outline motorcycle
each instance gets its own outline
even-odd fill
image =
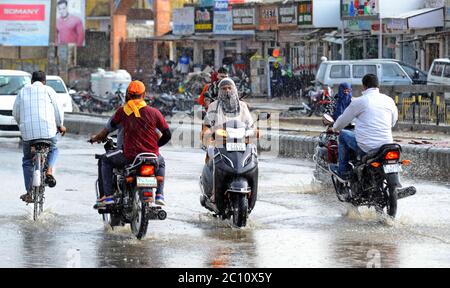
[[[302,113],[310,118],[314,114],[319,117],[324,114],[331,114],[334,109],[335,103],[335,99],[331,96],[333,92],[330,87],[326,87],[319,91],[311,90],[308,92],[309,104],[306,104],[304,101],[302,104],[303,108]]]
[[[158,168],[158,159],[157,155],[150,153],[141,153],[135,157],[134,162],[123,169],[114,169],[114,189],[115,203],[97,210],[102,217],[105,224],[113,228],[117,226],[123,226],[129,222],[132,232],[137,239],[142,239],[147,231],[149,220],[165,220],[167,216],[166,211],[160,206],[155,204],[155,199],[158,183],[155,173]],[[113,138],[109,137],[104,142],[104,147],[106,152],[111,151],[116,149],[116,144]],[[97,199],[103,196],[99,192],[99,182],[97,179],[96,186],[96,193]],[[101,159],[102,155],[96,154],[95,159]]]
[[[394,219],[397,212],[397,201],[416,194],[416,188],[412,186],[403,188],[400,182],[399,173],[402,172],[402,167],[410,164],[410,160],[400,160],[402,149],[400,145],[396,144],[386,144],[379,148],[368,152],[365,156],[355,155],[351,155],[349,164],[352,168],[352,173],[348,180],[342,179],[330,169],[330,165],[338,163],[338,134],[333,132],[327,132],[322,134],[313,158],[316,163],[315,177],[319,173],[327,173],[331,178],[338,200],[342,202],[349,203],[356,207],[365,206],[374,207],[379,214],[385,213]],[[330,115],[323,115],[323,121],[324,125],[329,126],[335,122]]]
[[[252,126],[248,127],[243,123],[237,120],[233,120],[225,123],[221,129],[217,129],[213,134],[215,145],[207,149],[209,159],[205,165],[200,180],[200,187],[201,191],[200,202],[202,206],[219,216],[224,220],[232,218],[233,225],[237,227],[245,227],[246,225],[248,216],[254,208],[257,199],[258,179],[258,163],[257,146],[249,141],[254,131],[252,128],[256,122]],[[269,119],[270,115],[266,113],[261,113],[258,117],[258,121]]]
[[[159,110],[165,117],[169,116],[170,118],[175,113],[176,103],[176,97],[170,94],[164,93],[158,96],[154,96],[145,98],[147,104]]]

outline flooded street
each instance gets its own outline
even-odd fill
[[[92,207],[95,200],[94,184],[98,175],[94,153],[102,153],[102,145],[91,146],[82,138],[70,136],[59,142],[60,152],[55,176],[58,182],[56,188],[46,190],[45,212],[36,224],[32,219],[32,205],[26,206],[18,197],[24,193],[21,163],[22,152],[17,147],[17,139],[0,139],[0,179],[2,184],[0,196],[0,256],[0,267],[258,267],[450,267],[450,185],[403,178],[403,185],[416,185],[418,192],[416,196],[400,200],[396,221],[378,219],[374,211],[363,208],[358,212],[338,202],[332,188],[312,183],[313,163],[290,159],[272,158],[263,154],[260,159],[260,189],[258,201],[245,229],[235,229],[228,223],[215,218],[199,204],[200,189],[198,182],[205,154],[201,150],[174,148],[163,149],[162,153],[166,160],[166,197],[168,217],[165,221],[150,221],[146,238],[141,241],[134,239],[128,225],[114,230],[104,227],[100,216]]]

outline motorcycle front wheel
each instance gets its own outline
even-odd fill
[[[131,229],[136,238],[140,240],[144,237],[147,231],[148,224],[147,213],[147,209],[148,203],[143,203],[141,200],[139,190],[135,189],[133,200],[132,214],[131,225]]]
[[[246,223],[248,215],[248,199],[246,194],[234,193],[232,196],[233,213],[232,216],[233,221],[233,225],[240,228],[246,226]]]

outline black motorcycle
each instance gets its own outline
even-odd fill
[[[128,165],[123,169],[114,169],[114,189],[115,203],[102,208],[98,209],[98,213],[102,215],[104,223],[112,227],[121,226],[130,223],[132,232],[138,239],[142,239],[146,235],[149,220],[165,220],[167,216],[166,211],[160,206],[155,204],[155,200],[158,183],[155,173],[158,168],[158,159],[157,155],[150,153],[143,153],[136,156],[132,164]],[[104,145],[106,152],[117,149],[113,138],[109,137],[103,142],[107,143]],[[101,197],[99,190],[99,181],[97,180],[96,186],[97,198]],[[96,154],[94,158],[99,159],[103,156]]]
[[[253,136],[254,131],[252,127],[248,127],[243,123],[235,119],[224,124],[222,128],[215,131],[212,137],[215,141],[215,146],[208,148],[208,160],[204,167],[200,180],[201,193],[200,200],[201,205],[222,218],[223,219],[232,219],[234,226],[239,227],[245,227],[246,225],[248,216],[254,208],[257,199],[258,179],[258,163],[257,146],[249,141]],[[261,113],[257,120],[267,119],[271,116],[266,113]]]
[[[352,168],[351,178],[347,179],[342,179],[331,170],[329,166],[325,168],[325,164],[330,164],[337,163],[338,158],[337,137],[335,133],[328,132],[322,139],[323,141],[316,150],[314,158],[318,167],[322,170],[330,174],[338,199],[342,202],[350,203],[356,207],[365,206],[374,207],[379,214],[385,213],[393,218],[397,215],[397,200],[416,194],[416,188],[412,186],[410,187],[402,188],[399,177],[403,165],[409,165],[410,160],[400,160],[402,149],[400,145],[396,144],[387,144],[362,156],[351,155],[349,164]],[[334,122],[333,118],[328,115],[324,115],[323,120],[324,124],[328,126]]]

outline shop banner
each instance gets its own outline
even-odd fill
[[[264,6],[260,6],[259,13],[259,30],[277,30],[278,28],[278,6],[276,5],[262,5]]]
[[[233,18],[232,13],[230,8],[229,10],[229,5],[228,0],[216,0],[214,10],[214,25],[213,32],[216,34],[233,34]]]
[[[377,20],[379,17],[379,0],[341,0],[341,20]]]
[[[172,30],[174,35],[191,35],[195,33],[195,27],[194,23],[195,13],[195,8],[193,7],[184,7],[186,8],[174,9],[173,10],[173,28]]]
[[[284,5],[279,7],[278,8],[278,25],[281,27],[287,27],[291,26],[293,27],[297,27],[297,5]]]
[[[311,1],[302,1],[298,3],[298,25],[301,26],[309,26],[313,25],[313,2]]]
[[[213,16],[214,14],[213,7],[196,7],[195,10],[195,32],[213,32]]]
[[[19,0],[15,1],[7,0],[0,0],[0,45],[11,46],[49,46],[51,0]]]
[[[232,7],[233,25],[233,29],[237,30],[238,29],[247,29],[251,30],[256,28],[256,7],[252,5],[253,6],[243,6],[233,5]]]

